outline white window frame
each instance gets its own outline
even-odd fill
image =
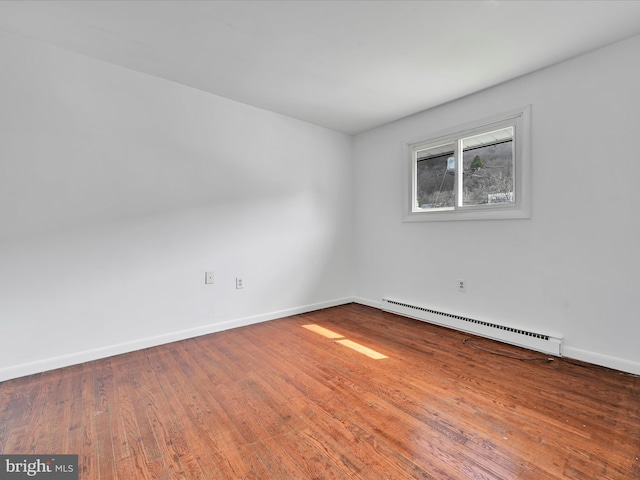
[[[517,109],[433,134],[420,141],[407,143],[405,147],[405,158],[409,158],[409,171],[406,214],[404,222],[474,220],[517,219],[531,218],[531,173],[530,150],[530,105]],[[463,138],[510,126],[514,127],[514,189],[515,201],[511,203],[501,203],[477,205],[460,205],[461,202],[456,201],[456,206],[447,208],[421,209],[417,204],[417,152],[426,149],[440,145],[454,143],[456,147],[455,155],[456,161],[456,196],[461,195],[460,186],[462,182],[457,173],[461,168],[462,156],[457,153],[460,142]]]

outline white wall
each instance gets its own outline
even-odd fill
[[[564,355],[640,374],[640,325],[637,307],[640,265],[640,166],[638,142],[640,127],[640,36],[357,136],[354,143],[356,182],[356,294],[362,302],[374,304],[387,296],[480,319],[564,336]],[[404,175],[408,160],[403,157],[403,143],[429,138],[429,134],[528,104],[532,104],[533,217],[527,220],[402,223],[405,202]],[[467,279],[467,292],[456,292],[456,279]]]
[[[0,314],[0,380],[185,337],[343,302],[352,295],[351,137],[48,46],[0,33]],[[204,270],[214,270],[217,283],[204,286]],[[235,276],[244,276],[245,289],[235,290]]]
[[[103,356],[350,300],[354,291],[361,302],[372,304],[389,295],[444,310],[564,336],[566,355],[640,374],[640,323],[635,312],[640,257],[638,253],[640,164],[634,143],[640,128],[640,36],[352,138],[321,128],[138,73],[0,33],[0,361],[0,380]],[[404,223],[404,144],[433,132],[532,103],[533,217],[528,220]],[[217,284],[204,286],[204,270],[214,270]],[[246,288],[238,292],[234,287],[235,275],[244,275]],[[457,293],[455,280],[467,279],[467,293]],[[356,216],[350,207],[355,186]]]

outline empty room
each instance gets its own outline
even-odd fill
[[[635,143],[640,131],[640,1],[60,1],[0,1],[0,480],[25,478],[102,480],[245,479],[640,479],[640,318],[635,300],[640,291],[640,213],[640,155]]]

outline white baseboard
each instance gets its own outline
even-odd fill
[[[323,309],[336,306],[355,302],[352,296],[328,301],[242,318],[195,328],[177,331],[166,334],[149,337],[107,346],[95,349],[87,350],[8,367],[0,369],[0,382],[11,379],[34,374],[113,356],[209,334],[249,325]]]
[[[381,301],[377,301],[355,296],[356,297],[352,297],[352,302],[379,309],[383,310],[382,309],[382,303]]]
[[[640,363],[616,357],[606,355],[571,347],[565,345],[563,348],[563,357],[565,357],[590,363],[637,375],[640,375]]]
[[[0,382],[29,375],[121,354],[231,329],[332,307],[352,303],[357,303],[382,310],[382,302],[354,296],[301,306],[254,316],[240,318],[196,328],[178,331],[166,334],[125,342],[96,349],[88,350],[8,367],[0,369]],[[609,356],[564,345],[562,356],[634,374],[640,375],[640,363],[616,357]]]

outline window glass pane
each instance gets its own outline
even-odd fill
[[[514,156],[513,127],[509,127],[469,137],[462,139],[463,159],[463,166],[462,205],[476,205],[506,203],[514,203]]]
[[[455,176],[454,143],[430,148],[417,151],[416,192],[416,205],[421,209],[445,208],[454,206]]]

